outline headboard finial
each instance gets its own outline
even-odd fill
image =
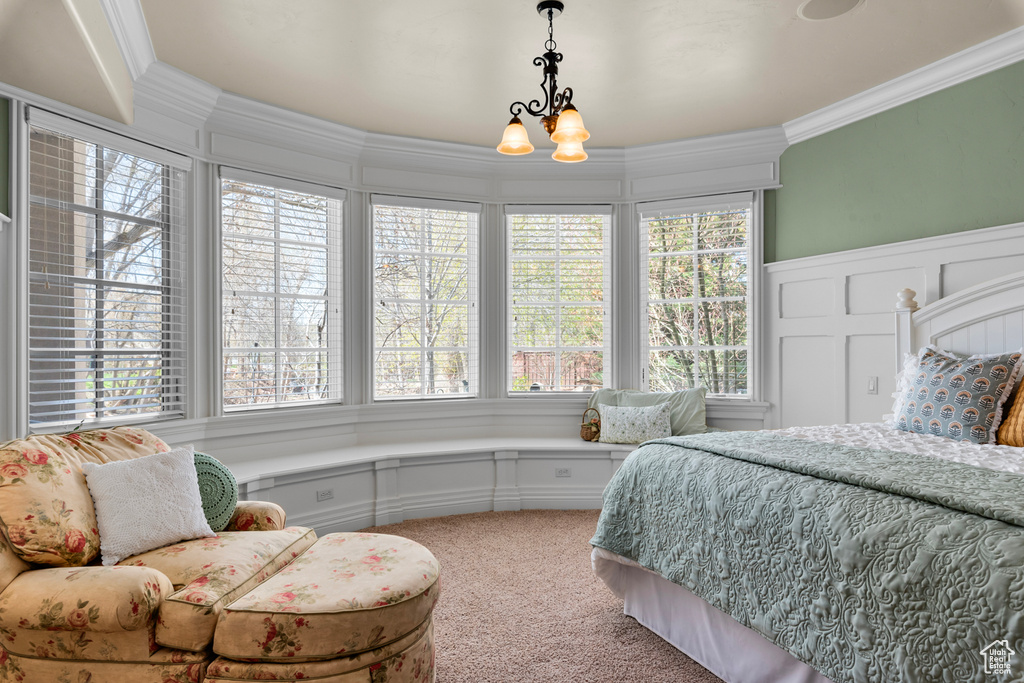
[[[919,307],[917,303],[914,299],[916,292],[910,288],[906,288],[897,292],[897,310],[905,310],[916,311]]]

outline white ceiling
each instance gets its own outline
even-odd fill
[[[0,0],[0,81],[80,108],[112,119],[130,123],[132,119],[132,81],[100,4],[94,0]]]
[[[806,21],[796,16],[802,0],[566,0],[566,11],[554,23],[554,36],[563,55],[558,85],[573,87],[575,102],[593,136],[587,147],[621,147],[782,124],[1024,25],[1024,0],[865,0],[849,14],[825,21]],[[119,0],[141,4],[157,59],[225,90],[369,131],[490,146],[497,144],[513,101],[540,98],[541,69],[531,62],[542,53],[548,27],[529,0]],[[123,109],[124,75],[109,63],[108,32],[87,24],[102,0],[0,0],[0,80],[113,118]],[[549,144],[538,122],[526,120],[534,145]],[[832,6],[841,0],[816,0]]]

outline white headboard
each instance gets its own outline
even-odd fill
[[[906,288],[897,294],[896,323],[896,370],[902,370],[904,353],[913,353],[923,346],[933,344],[945,350],[961,354],[997,353],[1017,350],[1024,346],[1024,270],[962,290],[919,309],[914,299],[917,293]]]

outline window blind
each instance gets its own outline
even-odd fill
[[[472,397],[478,395],[478,294],[477,257],[479,205],[377,196],[372,197],[374,326],[373,331],[373,384],[375,399]]]
[[[644,338],[647,350],[646,385],[650,391],[669,391],[706,386],[709,393],[724,395],[747,395],[750,357],[749,328],[750,311],[749,280],[752,196],[744,194],[641,206],[640,212],[643,291],[645,295]]]
[[[155,160],[169,155],[155,148],[149,156],[140,142],[126,140],[123,149],[114,135],[101,130],[92,138],[89,127],[76,122],[74,136],[58,128],[60,117],[33,116],[29,131],[29,416],[32,427],[121,422],[134,418],[153,420],[184,415],[186,367],[184,292],[184,169]]]
[[[341,400],[342,372],[341,283],[342,190],[313,191],[312,186],[265,178],[253,174],[223,169],[221,183],[222,337],[223,341],[222,388],[225,410],[232,410]]]
[[[608,361],[611,356],[610,304],[611,280],[611,250],[610,207],[557,207],[558,214],[548,207],[508,207],[506,211],[508,262],[508,392],[594,390],[608,385]]]

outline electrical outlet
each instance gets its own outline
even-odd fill
[[[555,477],[570,477],[572,476],[571,472],[571,468],[555,468]]]
[[[867,393],[870,395],[878,395],[878,376],[868,376]]]
[[[333,498],[333,489],[324,489],[316,491],[316,498],[317,502],[322,502]]]

